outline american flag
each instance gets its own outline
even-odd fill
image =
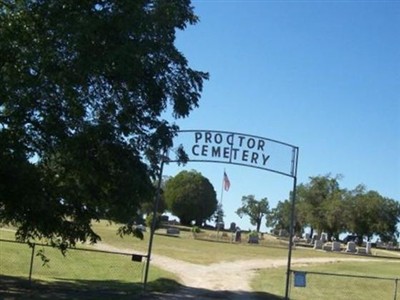
[[[225,191],[228,191],[230,187],[230,181],[225,171],[224,170],[223,182],[223,186]]]

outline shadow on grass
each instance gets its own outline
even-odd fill
[[[35,280],[30,284],[28,280],[20,277],[4,276],[0,274],[0,299],[8,300],[27,299],[122,299],[152,299],[163,300],[204,299],[269,299],[274,300],[283,299],[282,297],[266,293],[260,292],[218,291],[187,287],[181,285],[175,281],[168,279],[160,279],[148,283],[146,291],[143,291],[143,283],[131,283],[109,280],[101,281],[93,280],[78,280],[70,281],[62,280],[50,282],[46,281]]]

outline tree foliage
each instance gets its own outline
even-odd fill
[[[243,196],[241,202],[242,200],[242,206],[237,209],[236,213],[241,217],[245,215],[249,216],[251,224],[256,226],[256,231],[259,233],[262,220],[264,216],[269,214],[269,206],[268,199],[264,198],[260,200],[256,200],[254,195],[249,195],[247,196]]]
[[[224,220],[225,214],[221,203],[218,203],[217,206],[217,208],[213,217],[213,221],[214,221],[217,227],[218,228],[222,226],[223,228],[222,224],[224,224]]]
[[[348,230],[362,236],[366,236],[369,240],[374,235],[378,235],[382,241],[386,242],[395,239],[399,233],[396,227],[400,220],[400,204],[392,199],[383,197],[377,191],[367,191],[365,187],[359,184],[354,190],[350,191],[347,200],[347,210]]]
[[[193,170],[191,171],[183,171],[178,174],[167,181],[165,185],[165,190],[164,194],[168,210],[179,218],[182,224],[189,226],[193,220],[197,226],[200,226],[213,215],[217,208],[217,204],[216,193],[211,183],[199,172]]]
[[[350,232],[369,239],[374,235],[379,236],[382,241],[386,241],[395,240],[399,235],[397,227],[400,221],[400,206],[399,202],[382,196],[376,191],[369,191],[362,185],[357,186],[354,190],[348,190],[340,188],[339,181],[341,176],[332,177],[329,173],[328,175],[311,177],[309,182],[305,184],[301,184],[297,186],[295,217],[295,232],[299,232],[307,226],[311,227],[311,232],[315,229],[320,233],[326,231],[330,240],[332,236],[339,240],[339,233]],[[272,209],[266,225],[276,229],[290,229],[290,202],[286,200],[284,201],[279,201],[276,208]]]
[[[189,0],[103,0],[78,0],[18,1],[2,0],[0,4],[0,222],[18,226],[18,239],[45,238],[62,247],[75,244],[77,240],[94,242],[100,238],[91,228],[90,221],[104,217],[116,221],[127,221],[138,210],[141,199],[151,199],[154,192],[150,178],[157,173],[160,154],[172,146],[172,139],[178,130],[177,126],[163,119],[162,114],[169,108],[175,118],[187,117],[192,109],[197,107],[204,80],[208,74],[191,69],[186,59],[174,45],[176,30],[182,30],[198,21]]]
[[[329,238],[333,235],[337,237],[343,229],[343,212],[342,205],[343,201],[342,196],[342,191],[339,185],[340,175],[333,177],[329,175],[310,177],[310,182],[306,184],[300,184],[297,188],[297,200],[299,203],[299,213],[304,223],[321,233],[323,231],[327,232]]]
[[[269,211],[266,222],[266,227],[271,227],[275,230],[285,230],[290,233],[291,205],[291,201],[287,200],[282,201],[278,201],[277,206]],[[301,214],[299,214],[299,207],[297,206],[295,207],[294,226],[294,232],[300,234],[303,228],[301,220]]]

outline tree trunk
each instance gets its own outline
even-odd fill
[[[257,225],[256,229],[257,233],[259,233],[261,224],[261,220],[257,220]]]

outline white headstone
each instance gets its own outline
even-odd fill
[[[366,248],[358,247],[357,248],[357,254],[368,254],[366,252]]]
[[[320,239],[324,244],[327,240],[327,234],[326,233],[322,233]]]
[[[322,249],[323,246],[323,242],[320,240],[315,240],[314,245],[314,249]]]
[[[324,245],[323,243],[323,248],[321,248],[325,251],[331,251],[332,247],[330,244],[326,243]]]
[[[366,254],[371,254],[372,243],[371,242],[367,242],[366,245]]]
[[[356,252],[356,246],[355,242],[351,241],[347,243],[346,252]]]
[[[341,246],[340,242],[336,241],[335,241],[333,242],[332,243],[332,251],[341,251]]]
[[[180,231],[178,228],[172,227],[168,227],[166,231],[167,234],[175,235],[179,235]]]

